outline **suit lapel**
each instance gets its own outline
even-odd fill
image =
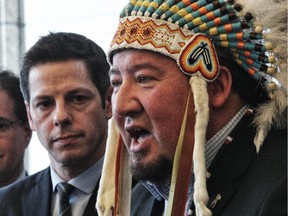
[[[208,207],[212,210],[213,216],[218,215],[225,206],[229,201],[233,195],[236,187],[240,183],[242,174],[247,170],[250,165],[252,160],[255,155],[255,147],[253,143],[254,134],[254,130],[250,126],[249,128],[250,121],[248,121],[240,128],[234,136],[233,141],[229,144],[224,144],[215,158],[213,162],[208,171],[211,175],[207,181],[207,187],[210,199],[209,202]]]
[[[159,201],[155,199],[154,200],[153,207],[152,207],[150,215],[162,215],[164,210],[165,204],[165,200],[163,199],[160,201]]]
[[[98,180],[98,181],[93,192],[92,193],[92,194],[89,200],[85,210],[83,216],[98,216],[97,211],[95,207],[96,200],[98,192],[99,184],[100,180]]]
[[[51,198],[52,186],[50,174],[50,168],[47,168],[38,174],[38,176],[36,177],[34,182],[31,182],[31,190],[29,194],[26,195],[29,197],[25,198],[31,203],[26,204],[27,208],[24,209],[24,215],[37,215],[41,214],[41,216],[50,216],[51,214]]]
[[[143,201],[143,205],[138,206],[136,206],[140,208],[138,209],[137,210],[137,214],[131,214],[134,216],[154,216],[162,216],[164,211],[165,204],[165,200],[163,199],[160,201],[159,202],[156,198],[155,199],[151,193],[151,195],[148,199],[144,200]]]

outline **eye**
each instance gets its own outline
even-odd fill
[[[152,81],[152,78],[148,76],[144,76],[142,75],[137,78],[139,83],[144,84],[149,82]]]
[[[46,109],[53,105],[53,104],[52,100],[43,100],[39,102],[36,104],[36,107],[43,109]]]
[[[86,101],[90,98],[85,95],[71,95],[68,99],[69,101],[77,104],[81,104],[86,102]]]
[[[10,126],[10,124],[8,122],[4,121],[0,121],[0,132],[4,132],[8,130],[9,130]]]
[[[117,80],[111,80],[110,82],[113,88],[119,87],[121,84],[121,82]]]
[[[144,83],[148,81],[148,78],[146,77],[140,76],[138,79],[138,80],[140,83]]]

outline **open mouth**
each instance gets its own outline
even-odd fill
[[[147,131],[143,129],[128,129],[127,131],[129,134],[132,140],[134,140],[138,143],[141,143],[146,137],[150,135],[151,134]]]

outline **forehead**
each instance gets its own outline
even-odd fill
[[[1,100],[0,107],[0,117],[4,117],[8,118],[14,116],[14,102],[12,98],[7,94],[7,92],[0,88],[0,102]]]
[[[29,76],[29,81],[31,99],[37,95],[55,91],[64,92],[69,89],[77,87],[96,88],[90,78],[88,71],[84,62],[79,60],[68,60],[70,61],[56,62],[49,62],[44,64],[40,64],[35,66],[30,69]]]
[[[81,77],[85,76],[88,77],[88,70],[84,61],[80,60],[66,60],[68,61],[47,62],[38,64],[32,67],[31,68],[29,72],[29,81],[33,84],[32,80],[36,79],[41,78],[48,78],[52,79],[57,78],[70,77],[76,76]]]

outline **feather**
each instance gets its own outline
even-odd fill
[[[257,151],[258,152],[271,128],[287,128],[287,53],[287,1],[283,0],[259,0],[255,1],[243,0],[238,0],[237,3],[241,4],[243,7],[241,14],[251,13],[254,18],[254,26],[260,26],[263,30],[264,39],[265,43],[271,42],[272,46],[271,54],[273,52],[277,60],[276,65],[280,71],[274,75],[274,79],[276,79],[278,84],[279,89],[273,89],[268,92],[270,96],[271,100],[257,107],[256,111],[256,115],[253,122],[256,127],[256,135],[254,141]]]

